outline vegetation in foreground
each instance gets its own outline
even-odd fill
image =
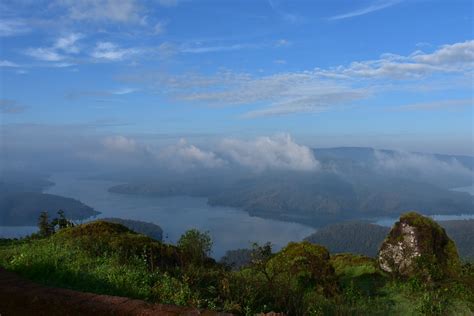
[[[307,242],[291,243],[277,253],[273,253],[270,244],[254,247],[250,254],[251,262],[236,271],[209,258],[213,242],[208,234],[193,230],[186,232],[175,246],[163,243],[146,236],[134,232],[120,224],[101,221],[75,226],[60,216],[52,225],[42,217],[40,234],[20,240],[3,240],[0,244],[0,265],[9,270],[14,271],[28,278],[45,284],[99,293],[132,297],[155,302],[220,310],[246,315],[272,311],[296,315],[471,315],[474,308],[474,265],[465,262],[456,274],[445,278],[428,280],[416,275],[408,277],[393,276],[380,270],[377,261],[370,257],[348,254],[330,255],[326,248]]]

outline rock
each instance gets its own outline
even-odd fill
[[[447,235],[445,231],[441,226],[431,219],[414,212],[410,212],[401,216],[399,221],[393,227],[383,243],[379,251],[378,258],[379,266],[384,271],[402,277],[421,277],[423,280],[430,281],[442,279],[448,277],[454,276],[458,273],[460,265],[460,259],[455,244]]]

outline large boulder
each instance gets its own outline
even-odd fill
[[[454,276],[458,273],[460,265],[460,259],[455,244],[447,235],[445,231],[441,226],[431,219],[414,212],[410,212],[401,216],[399,221],[395,223],[393,227],[380,248],[378,256],[379,265],[382,270],[400,277],[420,277],[425,280],[432,281]]]

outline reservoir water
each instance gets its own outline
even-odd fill
[[[117,194],[108,192],[108,188],[119,183],[109,181],[93,180],[82,178],[68,174],[57,174],[50,179],[56,184],[44,192],[77,199],[102,213],[97,217],[117,217],[151,222],[160,225],[164,232],[164,241],[175,243],[186,230],[196,228],[202,231],[209,231],[214,241],[213,256],[217,258],[221,257],[226,250],[249,247],[254,242],[264,243],[270,240],[277,250],[291,241],[299,241],[314,232],[314,228],[299,224],[254,217],[243,211],[236,208],[208,206],[206,198],[200,198],[183,196],[175,197],[153,197]],[[22,227],[23,232],[28,228]]]
[[[209,231],[214,241],[213,256],[218,259],[224,254],[226,250],[249,247],[254,242],[262,243],[270,241],[276,250],[292,241],[299,241],[314,232],[314,228],[300,224],[250,216],[249,214],[239,209],[217,206],[208,206],[206,198],[200,198],[183,196],[166,198],[119,194],[108,192],[108,188],[119,183],[110,181],[92,180],[83,176],[67,174],[56,174],[51,179],[55,184],[44,192],[77,199],[101,212],[97,218],[106,217],[117,217],[151,222],[160,225],[164,232],[164,241],[175,243],[186,230],[196,228],[202,231]],[[21,226],[17,227],[0,227],[0,237],[11,238],[18,238],[35,232],[37,228],[33,226]],[[474,214],[464,214],[459,215],[437,215],[431,216],[436,220],[474,219]],[[376,218],[372,222],[384,226],[391,226],[399,218]],[[474,186],[452,189],[474,194]]]

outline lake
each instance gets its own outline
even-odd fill
[[[224,254],[226,250],[249,247],[254,242],[263,243],[269,241],[275,245],[275,249],[279,249],[291,241],[299,241],[314,232],[314,228],[300,224],[253,217],[241,210],[229,207],[209,206],[206,198],[200,198],[183,196],[175,197],[152,197],[132,195],[125,195],[108,192],[108,188],[119,183],[110,181],[92,180],[66,174],[57,174],[50,179],[56,184],[44,192],[77,199],[102,213],[97,217],[117,217],[145,221],[160,225],[164,232],[164,241],[175,243],[186,230],[194,228],[204,231],[209,231],[214,241],[213,256],[218,259]],[[22,227],[22,231],[29,231],[27,227]],[[29,227],[33,231],[37,228]]]
[[[174,197],[151,197],[135,195],[125,195],[108,192],[108,188],[119,183],[111,181],[93,180],[80,176],[68,174],[57,174],[50,179],[56,184],[48,188],[45,192],[77,199],[101,212],[97,218],[106,217],[117,217],[145,221],[160,225],[164,232],[164,241],[175,243],[186,230],[196,228],[202,231],[209,231],[214,241],[213,256],[218,259],[224,254],[226,250],[249,247],[254,242],[264,243],[268,241],[272,242],[276,251],[291,241],[300,241],[315,231],[314,228],[300,224],[253,217],[241,210],[229,207],[209,206],[206,198],[200,198],[184,196]],[[36,232],[37,228],[33,226],[20,226],[18,227],[0,227],[0,237],[17,238]],[[474,214],[467,214],[463,215],[437,215],[431,216],[436,220],[474,219]],[[382,226],[391,226],[399,219],[383,217],[370,220]],[[452,189],[467,192],[474,195],[474,186]]]

